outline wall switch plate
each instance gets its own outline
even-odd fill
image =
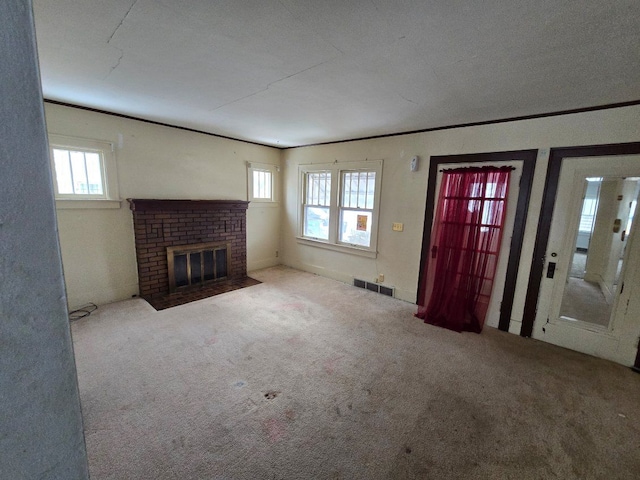
[[[403,223],[393,223],[392,230],[395,231],[399,231],[399,232],[403,231]]]
[[[419,157],[417,156],[413,156],[410,163],[410,171],[414,172],[418,170]]]

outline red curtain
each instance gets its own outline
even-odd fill
[[[444,171],[442,180],[431,242],[430,256],[426,263],[418,296],[418,311],[416,315],[427,323],[458,331],[471,331],[479,333],[482,329],[489,304],[502,236],[511,167],[471,167]]]

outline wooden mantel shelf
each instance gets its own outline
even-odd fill
[[[131,211],[171,211],[194,210],[247,210],[249,202],[240,200],[191,200],[169,199],[127,199],[130,205]]]

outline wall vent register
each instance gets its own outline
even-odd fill
[[[353,285],[357,287],[362,288],[391,297],[394,297],[394,287],[387,287],[373,282],[369,282],[362,280],[353,278]]]

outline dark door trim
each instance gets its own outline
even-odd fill
[[[549,159],[540,216],[537,231],[527,291],[524,308],[521,335],[526,338],[531,336],[536,315],[539,292],[544,268],[545,254],[547,248],[562,162],[564,158],[628,155],[640,154],[640,142],[633,143],[598,145],[590,146],[555,148],[551,149]]]
[[[435,189],[438,170],[441,164],[458,163],[470,163],[508,161],[518,160],[523,162],[523,166],[513,231],[507,267],[505,284],[500,312],[499,329],[508,332],[515,293],[516,282],[520,260],[526,220],[528,211],[534,172],[537,156],[537,150],[516,151],[440,156],[431,156],[430,163],[427,192],[420,267],[418,288],[418,292],[422,290],[422,285],[427,279],[426,271],[428,263],[431,234],[436,195]]]

